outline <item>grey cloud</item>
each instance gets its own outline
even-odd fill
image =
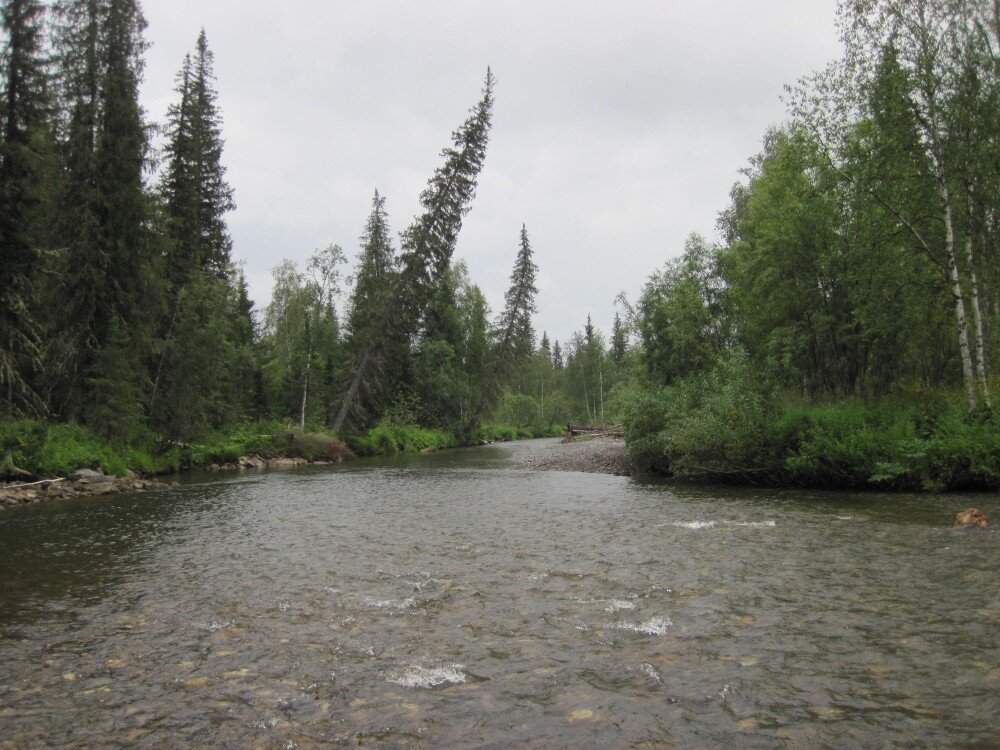
[[[713,235],[715,218],[746,159],[757,150],[764,128],[785,118],[780,88],[837,55],[833,0],[719,0],[701,3],[637,0],[622,2],[347,1],[266,3],[256,0],[145,0],[150,50],[143,97],[151,118],[162,120],[179,63],[204,25],[214,52],[227,141],[225,158],[239,207],[230,219],[237,257],[245,258],[253,295],[262,306],[269,299],[270,269],[284,257],[303,260],[316,248],[337,241],[353,257],[374,188],[386,193],[393,226],[401,231],[418,209],[417,199],[451,133],[476,99],[487,63],[499,78],[494,131],[477,198],[456,250],[495,309],[501,304],[522,221],[527,224],[543,276],[536,327],[564,340],[592,313],[597,326],[609,331],[614,294],[625,289],[633,298],[652,270],[680,251],[690,231]]]

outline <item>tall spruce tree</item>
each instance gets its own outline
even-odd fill
[[[506,381],[519,365],[528,359],[532,353],[534,337],[531,320],[536,309],[535,298],[537,291],[535,284],[538,269],[533,260],[533,253],[525,226],[523,224],[520,235],[520,245],[508,289],[505,295],[505,306],[498,322],[491,354],[491,366],[475,407],[472,411],[463,431],[466,436],[470,435],[486,412],[496,405]]]
[[[478,176],[484,162],[492,116],[494,78],[488,68],[481,98],[461,127],[453,133],[453,146],[443,149],[444,164],[437,169],[420,198],[424,211],[402,235],[399,261],[400,267],[393,294],[393,313],[384,320],[383,328],[367,350],[359,357],[356,371],[346,390],[333,425],[334,431],[340,432],[356,406],[355,400],[363,382],[372,380],[369,368],[386,359],[384,349],[386,342],[406,340],[416,334],[425,311],[435,291],[438,281],[447,271],[462,224],[474,198]]]
[[[65,186],[61,202],[63,217],[61,224],[65,244],[62,297],[67,317],[48,359],[59,370],[64,387],[58,396],[63,416],[92,416],[96,420],[109,413],[108,390],[94,386],[108,379],[102,369],[113,360],[118,378],[127,369],[134,386],[115,393],[138,393],[146,372],[147,343],[151,340],[150,312],[157,307],[155,277],[148,226],[149,212],[143,177],[148,151],[148,132],[137,94],[143,67],[145,21],[135,0],[75,0],[61,5],[59,45],[64,102],[69,114],[65,126]],[[113,405],[113,410],[139,411],[141,407],[132,396]]]
[[[6,0],[0,7],[0,18],[6,38],[2,61],[2,142],[0,146],[0,266],[3,270],[3,280],[0,284],[0,414],[9,416],[18,411],[38,411],[42,404],[29,382],[28,370],[37,367],[40,355],[40,329],[31,311],[32,286],[39,262],[45,159],[51,152],[51,103],[48,92],[46,63],[42,33],[43,5],[35,0]]]
[[[108,282],[97,239],[99,196],[96,189],[95,156],[101,107],[101,84],[105,67],[102,55],[104,4],[98,0],[65,0],[55,5],[55,41],[59,104],[61,115],[59,152],[62,164],[62,175],[57,202],[56,236],[61,252],[58,266],[60,282],[55,296],[62,300],[61,314],[52,315],[44,357],[45,387],[54,411],[64,416],[80,416],[83,386],[81,376],[88,354],[93,352],[97,341],[90,331],[94,313]]]
[[[346,319],[343,353],[336,382],[343,403],[349,404],[350,411],[342,417],[331,413],[330,417],[354,428],[372,419],[381,409],[385,393],[386,374],[393,369],[395,362],[391,345],[378,339],[389,331],[393,289],[395,285],[395,255],[390,236],[389,221],[385,206],[385,197],[375,191],[369,216],[360,240],[361,247]]]
[[[225,168],[222,164],[223,145],[221,116],[218,107],[218,95],[215,89],[214,57],[208,46],[206,32],[202,30],[197,40],[194,57],[187,55],[177,78],[178,101],[168,111],[168,140],[165,150],[167,166],[161,186],[167,213],[167,227],[172,246],[166,272],[176,291],[197,270],[213,273],[220,278],[226,274],[231,258],[232,243],[224,216],[234,209],[233,191],[225,179]]]
[[[158,335],[161,340],[152,387],[151,410],[155,425],[175,437],[192,438],[210,428],[216,428],[247,410],[252,389],[252,325],[244,281],[231,272],[231,242],[224,215],[234,208],[233,192],[225,180],[225,170],[221,162],[223,146],[221,117],[218,110],[212,55],[203,29],[193,55],[186,55],[177,79],[177,100],[168,111],[168,141],[165,148],[166,167],[160,186],[166,226],[165,275],[169,286],[166,292],[169,312],[160,323]],[[185,413],[194,411],[203,416],[194,421]],[[214,372],[214,380],[203,375]]]

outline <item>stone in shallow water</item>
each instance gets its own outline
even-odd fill
[[[986,516],[980,510],[973,508],[969,508],[957,514],[954,523],[955,526],[973,527],[985,527],[989,526],[989,522]]]

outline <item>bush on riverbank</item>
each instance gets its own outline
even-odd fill
[[[642,390],[632,398],[625,422],[625,435],[631,457],[638,467],[687,478],[750,483],[850,489],[923,490],[1000,489],[1000,428],[988,412],[969,415],[961,394],[923,393],[892,401],[869,403],[853,399],[833,403],[785,404],[753,374],[746,361],[736,357],[713,370],[656,390]]]
[[[378,424],[363,435],[352,435],[345,438],[348,445],[358,456],[369,456],[400,453],[417,452],[429,448],[438,449],[458,446],[458,440],[454,433],[440,429],[424,428],[413,425],[404,425],[385,421]]]

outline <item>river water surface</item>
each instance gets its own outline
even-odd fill
[[[954,512],[972,504],[1000,521],[999,497],[826,494],[699,487],[602,475],[520,470],[510,460],[510,446],[358,462],[349,467],[251,473],[184,486],[167,492],[58,502],[0,513],[0,747],[214,747],[311,748],[338,746],[642,748],[665,747],[997,747],[1000,740],[1000,533],[949,529]]]

